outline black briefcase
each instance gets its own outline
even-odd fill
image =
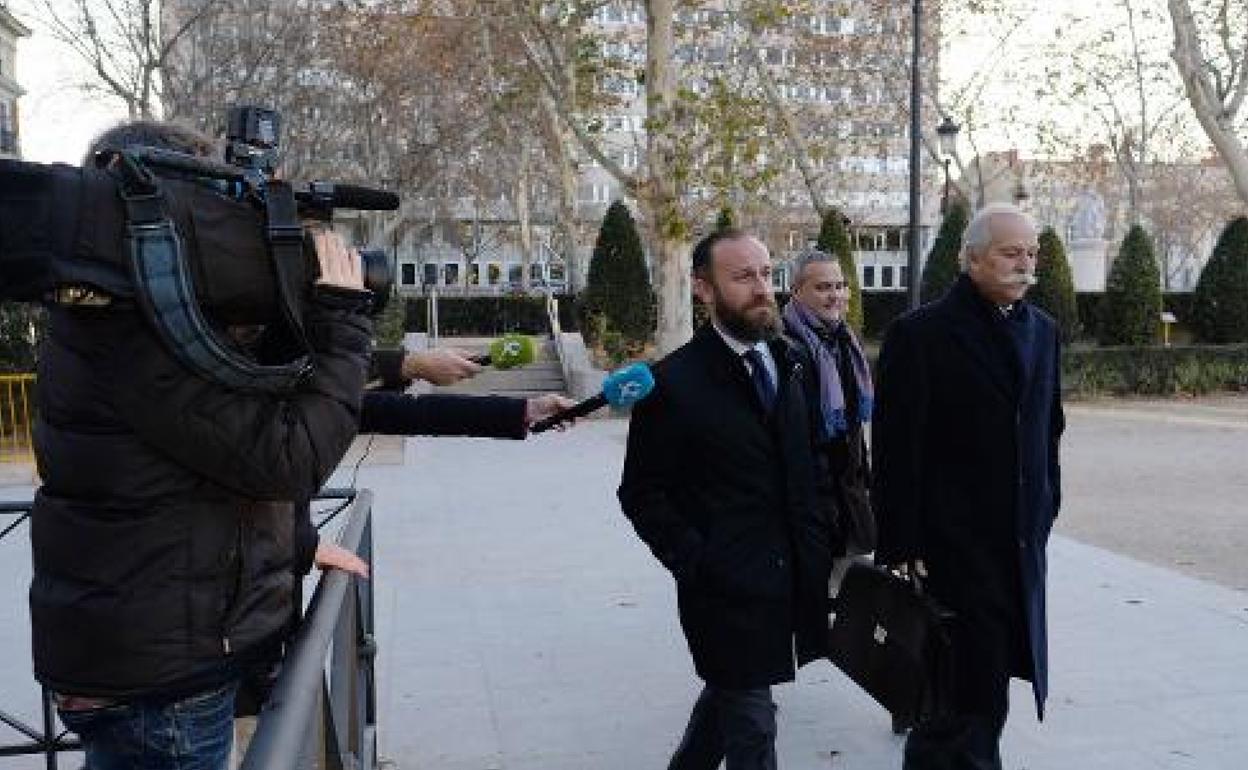
[[[829,638],[829,659],[894,716],[895,721],[915,725],[951,713],[953,679],[951,629],[953,613],[922,592],[917,583],[898,577],[883,569],[859,563],[850,566],[840,586]]]

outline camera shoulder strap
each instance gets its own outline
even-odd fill
[[[274,179],[268,181],[265,186],[266,233],[274,269],[274,277],[283,318],[289,327],[296,342],[306,354],[311,355],[311,346],[308,340],[299,305],[296,298],[303,285],[301,269],[306,263],[303,247],[303,228],[299,218],[294,190],[290,183],[283,180]]]
[[[221,340],[204,317],[197,303],[182,241],[165,208],[164,196],[154,176],[132,157],[123,152],[117,154],[121,197],[125,205],[127,218],[127,244],[136,297],[144,315],[173,355],[190,370],[203,378],[234,389],[275,393],[292,390],[311,372],[310,356],[303,355],[286,364],[271,366],[256,364]]]

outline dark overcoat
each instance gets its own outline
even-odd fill
[[[876,561],[891,564],[921,558],[927,563],[929,592],[957,613],[954,635],[957,702],[966,713],[996,712],[1002,708],[1009,676],[1031,679],[1039,714],[1048,691],[1045,604],[1046,543],[1060,504],[1058,443],[1065,424],[1060,399],[1058,335],[1052,318],[1023,301],[1007,316],[983,298],[965,274],[944,297],[901,318],[890,327],[880,355],[873,435],[874,505],[880,532]]]
[[[779,371],[777,404],[769,416],[763,411],[744,363],[709,324],[656,367],[656,387],[650,396],[633,409],[619,500],[641,538],[676,578],[680,620],[698,673],[706,682],[725,688],[752,688],[791,680],[798,665],[826,654],[831,553],[826,525],[815,510],[810,432],[802,380],[807,372],[790,354],[788,343],[779,340],[770,346]]]

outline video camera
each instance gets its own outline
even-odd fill
[[[400,201],[393,193],[353,185],[313,182],[298,186],[274,176],[280,136],[280,115],[275,111],[247,106],[229,109],[226,162],[164,149],[133,145],[105,149],[83,168],[0,160],[0,299],[104,307],[137,305],[177,357],[196,372],[236,388],[273,391],[289,389],[308,372],[310,361],[302,324],[304,307],[318,274],[318,264],[303,222],[309,220],[331,223],[336,209],[394,210]],[[260,366],[234,351],[215,331],[222,326],[286,324],[306,354],[281,366]],[[383,251],[363,250],[365,287],[372,293],[371,311],[379,313],[391,291],[392,273]]]

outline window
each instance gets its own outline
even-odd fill
[[[899,269],[899,276],[898,287],[904,287],[908,286],[908,267],[902,265]]]
[[[544,280],[544,265],[541,263],[534,263],[530,265],[530,280],[535,282]]]
[[[601,184],[594,184],[590,186],[590,194],[588,200],[591,202],[605,204],[610,202],[611,198],[611,188],[610,184],[603,183]]]
[[[452,286],[460,284],[460,266],[455,263],[447,263],[443,265],[443,281],[444,285]]]
[[[882,266],[882,275],[881,286],[885,288],[889,288],[893,287],[894,273],[894,266]]]
[[[502,269],[500,263],[492,262],[487,264],[487,271],[488,285],[493,286],[498,285],[501,280],[502,274]]]
[[[423,267],[423,282],[425,286],[437,285],[437,278],[438,274],[437,265],[433,263],[425,263]]]
[[[876,270],[875,266],[871,265],[867,265],[862,267],[862,284],[863,288],[872,288],[875,286]]]
[[[473,286],[480,285],[480,265],[476,262],[468,264],[467,277],[467,284]]]
[[[416,284],[416,265],[413,263],[403,263],[401,266],[401,285],[408,286],[412,286]]]
[[[522,284],[523,274],[523,265],[513,264],[508,266],[508,283],[514,286],[518,286]]]

